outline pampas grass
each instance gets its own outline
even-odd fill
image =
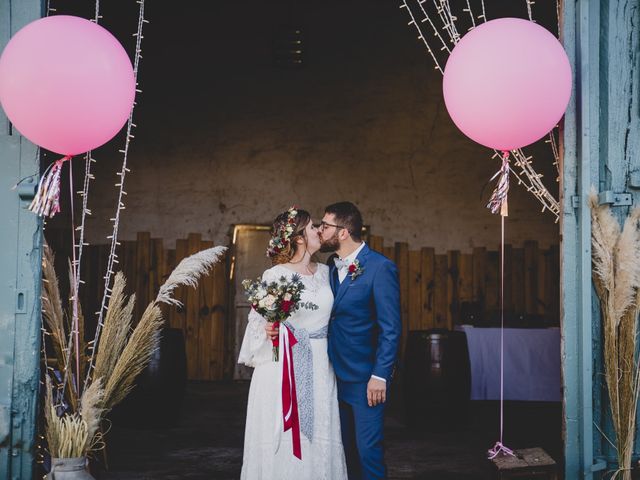
[[[90,364],[94,367],[82,388],[80,398],[69,381],[64,391],[51,383],[57,381],[48,368],[46,378],[46,390],[44,406],[45,434],[51,455],[59,458],[80,457],[98,449],[103,443],[101,425],[107,412],[124,399],[135,386],[135,379],[147,366],[160,341],[160,333],[164,323],[159,303],[182,305],[171,296],[175,289],[181,286],[196,287],[200,278],[207,273],[226,251],[226,247],[217,247],[205,250],[182,260],[159,290],[157,298],[147,306],[140,320],[132,331],[135,294],[127,299],[125,294],[126,280],[122,273],[116,274],[101,334],[91,352],[91,356],[86,357],[86,346],[82,340],[79,355],[81,360],[80,375],[75,371],[76,365],[72,362],[67,363],[68,349],[75,349],[74,345],[68,343],[70,326],[62,306],[58,282],[53,266],[53,255],[47,246],[43,262],[43,313],[46,332],[53,340],[56,359],[61,373],[69,378],[85,378],[82,374]],[[79,328],[84,338],[84,321],[78,308]]]
[[[102,386],[102,382],[100,378],[96,378],[91,383],[84,391],[80,401],[80,406],[79,413],[81,417],[85,422],[87,426],[87,443],[85,446],[85,451],[91,451],[98,440],[98,434],[104,410],[104,398],[105,392]]]
[[[45,244],[43,251],[42,273],[43,277],[42,286],[42,316],[48,333],[51,339],[55,358],[61,368],[65,365],[66,360],[63,354],[66,348],[65,326],[64,313],[60,296],[59,281],[54,269],[54,256],[49,246]]]
[[[150,303],[143,314],[141,319],[119,357],[105,387],[104,407],[110,409],[124,399],[132,389],[136,377],[142,372],[149,362],[151,356],[158,346],[160,338],[160,333],[163,323],[163,318],[159,307],[154,303]]]
[[[86,455],[86,451],[85,447],[88,441],[88,430],[87,423],[77,414],[68,414],[58,417],[54,406],[44,406],[51,411],[48,417],[47,430],[47,438],[49,441],[49,451],[51,456],[55,458],[71,458],[82,457]],[[52,443],[52,438],[56,438],[56,443]]]
[[[124,292],[126,287],[126,280],[123,274],[120,272],[115,275],[114,283],[104,323],[99,347],[95,355],[95,365],[93,376],[97,378],[102,378],[104,385],[108,384],[117,362],[128,341],[132,322],[132,317],[135,304],[135,294],[131,296],[127,302]]]
[[[80,369],[79,378],[84,378],[87,361],[87,351],[85,339],[85,332],[84,317],[79,300],[75,306],[76,310],[78,331],[79,351],[79,361]],[[72,322],[74,311],[74,303],[75,291],[74,274],[72,262],[69,259],[68,264],[68,276],[71,287],[71,292],[68,303],[68,310],[69,314],[67,316],[70,322]]]
[[[590,204],[592,215],[592,250],[593,280],[600,302],[602,315],[605,377],[607,384],[613,423],[616,436],[615,443],[618,459],[618,469],[611,478],[620,477],[624,480],[630,480],[638,396],[640,389],[640,369],[638,364],[637,349],[638,317],[640,313],[640,232],[638,226],[640,219],[640,208],[635,208],[626,219],[621,232],[618,222],[608,206],[599,205],[596,193],[592,192],[590,196]]]
[[[46,335],[51,341],[54,357],[59,371],[67,372],[67,364],[70,360],[68,345],[68,333],[70,329],[62,303],[58,278],[54,269],[55,256],[49,246],[45,243],[42,264],[42,293],[41,297],[43,324]],[[72,382],[65,382],[66,396],[73,409],[77,409],[77,396]],[[56,388],[61,389],[62,385],[56,384]]]
[[[50,455],[56,458],[72,458],[85,456],[89,445],[93,437],[89,431],[89,424],[82,416],[76,413],[58,415],[58,410],[61,408],[55,404],[51,393],[53,389],[49,377],[46,377],[46,383],[47,391],[45,395],[46,399],[44,407],[45,421],[45,434]]]
[[[164,284],[160,287],[156,302],[160,302],[172,305],[182,306],[182,303],[172,297],[173,292],[177,287],[185,285],[195,288],[200,277],[208,272],[214,264],[218,262],[221,256],[226,252],[227,248],[218,246],[208,249],[202,251],[183,259],[173,271]]]

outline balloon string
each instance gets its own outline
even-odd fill
[[[79,398],[81,394],[80,387],[80,353],[79,326],[78,303],[78,294],[77,269],[75,230],[74,199],[73,177],[72,162],[72,158],[69,158],[69,177],[70,199],[70,208],[72,235],[72,280],[73,284],[72,289],[72,327],[75,343],[76,371],[76,375],[75,379],[76,385],[76,392]]]
[[[498,177],[498,182],[486,207],[494,214],[500,213],[501,217],[500,268],[500,314],[501,318],[500,337],[500,438],[488,452],[488,459],[495,459],[499,454],[515,456],[514,452],[503,444],[504,422],[504,299],[505,267],[505,218],[508,214],[509,168],[509,152],[505,150],[502,153],[502,162],[501,167],[491,179],[491,181]]]
[[[514,452],[503,444],[504,416],[504,307],[505,259],[505,215],[501,215],[501,261],[500,284],[500,312],[501,316],[500,355],[500,440],[495,444],[493,448],[488,451],[488,458],[492,459],[501,454],[514,456]]]

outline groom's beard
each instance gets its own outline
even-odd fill
[[[336,234],[329,239],[325,241],[321,241],[320,252],[325,253],[331,253],[337,251],[339,247],[339,240]]]

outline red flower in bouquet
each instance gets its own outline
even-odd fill
[[[293,302],[290,300],[283,300],[281,304],[281,310],[285,313],[289,313],[293,305]]]

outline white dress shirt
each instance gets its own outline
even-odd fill
[[[345,262],[345,264],[343,268],[338,269],[339,282],[342,283],[349,273],[348,270],[348,266],[352,264],[356,259],[360,252],[365,246],[365,242],[362,242],[360,246],[348,256],[341,260]],[[386,383],[386,379],[373,375],[370,377],[377,379]]]
[[[358,255],[365,245],[365,242],[362,242],[358,248],[345,258],[340,260],[345,261],[345,267],[338,269],[339,282],[342,283],[348,274],[348,266],[352,264],[356,259]]]

